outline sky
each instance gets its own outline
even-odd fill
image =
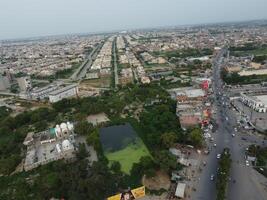
[[[259,19],[267,19],[267,0],[0,0],[0,39],[8,39],[52,35],[76,33],[85,33],[144,28],[168,26],[174,26],[194,24],[250,20]]]

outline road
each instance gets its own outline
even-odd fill
[[[113,48],[113,53],[114,67],[114,75],[115,87],[116,89],[119,83],[118,76],[118,71],[117,56],[116,46],[114,43]],[[116,42],[116,38],[114,39],[115,41],[113,42]]]
[[[224,49],[214,58],[213,77],[213,88],[215,100],[214,103],[217,111],[216,116],[218,128],[213,137],[216,144],[216,148],[210,143],[211,152],[207,158],[207,165],[203,170],[198,183],[197,190],[192,196],[192,199],[201,200],[216,200],[216,174],[218,166],[218,160],[216,155],[222,152],[225,147],[229,147],[232,160],[231,171],[229,184],[227,192],[227,200],[241,200],[245,199],[252,200],[262,200],[266,199],[267,194],[264,186],[266,179],[255,171],[251,166],[246,166],[244,157],[245,155],[245,149],[252,143],[256,142],[261,145],[261,141],[256,135],[241,135],[241,133],[236,133],[234,129],[237,125],[235,114],[224,104],[228,104],[228,97],[224,96],[223,83],[220,76],[221,59],[226,51]],[[215,181],[211,181],[210,177],[213,173],[215,176]],[[241,139],[246,137],[246,142]],[[233,132],[236,136],[232,137]],[[248,141],[247,137],[251,137]],[[236,180],[235,184],[232,180]]]
[[[73,74],[70,79],[75,81],[80,80],[86,75],[87,71],[91,66],[93,61],[96,57],[103,44],[104,43],[101,43],[99,44],[95,47],[93,49],[86,59],[81,65]]]

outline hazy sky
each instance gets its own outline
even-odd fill
[[[0,0],[0,39],[27,37],[71,33],[82,33],[137,28],[190,24],[216,22],[235,21],[255,19],[267,19],[267,0]]]

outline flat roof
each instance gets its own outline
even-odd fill
[[[51,93],[48,94],[50,95],[57,95],[71,89],[78,86],[76,85],[78,84],[71,84],[73,85],[69,85],[65,87],[59,89],[51,92]]]
[[[186,186],[186,184],[184,183],[178,183],[176,188],[175,195],[175,196],[180,198],[184,198],[184,194]]]
[[[267,106],[267,95],[261,95],[259,96],[255,96],[257,99],[261,101],[261,102]]]

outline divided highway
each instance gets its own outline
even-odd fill
[[[104,43],[101,43],[99,44],[95,47],[93,49],[86,59],[81,65],[74,73],[71,77],[70,79],[74,81],[80,80],[86,75],[87,71],[91,66],[98,53],[101,48],[103,44]]]
[[[213,80],[214,102],[217,111],[216,114],[216,118],[218,126],[216,133],[214,133],[214,143],[217,143],[215,148],[211,143],[210,147],[212,149],[207,159],[207,164],[200,177],[197,190],[192,196],[194,200],[216,200],[216,177],[218,165],[218,161],[217,154],[220,154],[226,146],[230,150],[232,160],[230,180],[228,185],[227,200],[265,200],[267,196],[266,190],[267,182],[265,178],[257,172],[250,166],[246,166],[245,161],[245,149],[250,145],[241,139],[248,136],[243,136],[235,130],[237,123],[235,115],[226,105],[229,104],[229,99],[223,89],[223,82],[220,76],[221,64],[223,57],[227,50],[223,48],[215,57],[213,65]],[[252,141],[258,141],[257,136],[249,136],[253,138]],[[216,176],[214,182],[210,178],[212,174]]]

